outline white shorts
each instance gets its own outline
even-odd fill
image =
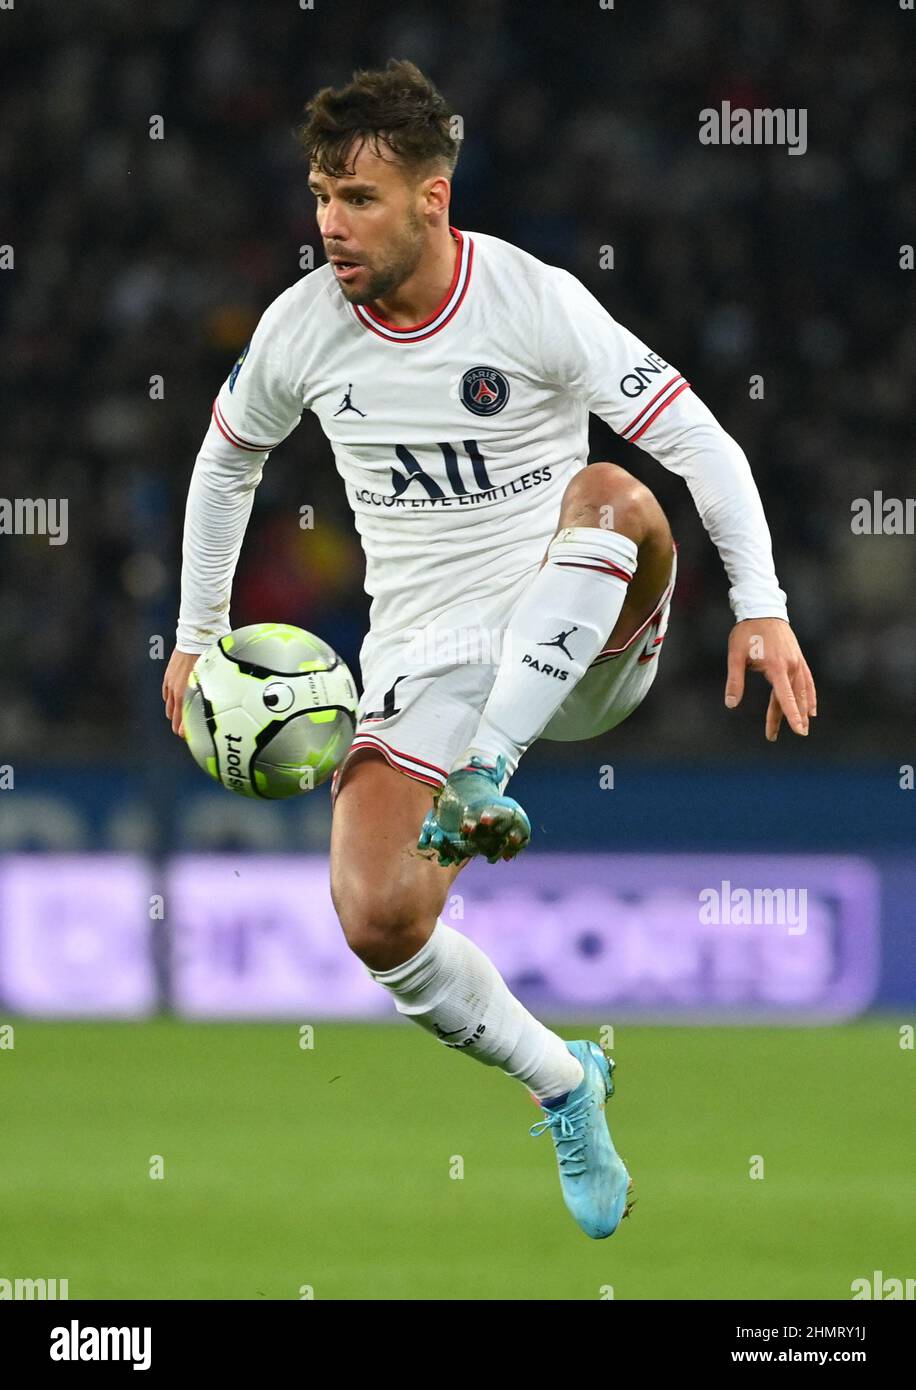
[[[521,585],[485,604],[450,609],[444,620],[418,632],[392,635],[365,675],[365,688],[359,704],[356,729],[351,748],[331,781],[332,802],[346,761],[359,749],[374,749],[393,766],[414,779],[438,788],[445,782],[449,771],[476,731],[498,668],[498,639],[531,575]],[[587,741],[615,727],[639,706],[654,681],[669,620],[677,568],[677,548],[675,544],[669,583],[652,613],[623,647],[602,649],[538,737],[558,741]]]

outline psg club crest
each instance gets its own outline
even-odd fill
[[[480,416],[494,415],[503,409],[509,399],[509,384],[505,375],[496,369],[484,366],[480,366],[467,371],[462,378],[459,390],[459,396],[463,404],[473,413]]]

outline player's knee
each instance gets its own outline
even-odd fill
[[[445,897],[431,899],[428,892],[418,891],[417,886],[391,884],[383,879],[370,879],[356,874],[342,883],[331,880],[331,897],[349,949],[367,965],[375,969],[387,969],[392,955],[395,959],[403,955],[404,944],[415,940],[422,942],[443,906]]]
[[[561,512],[561,526],[582,525],[617,531],[640,543],[658,527],[668,527],[664,514],[654,494],[639,480],[620,466],[609,462],[596,462],[583,469],[572,479],[565,492]]]

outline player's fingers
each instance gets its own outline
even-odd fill
[[[807,684],[801,662],[795,668],[790,675],[790,681],[799,711],[806,731],[808,726],[809,706]]]
[[[817,696],[815,683],[810,669],[805,661],[802,661],[804,676],[808,693],[808,703],[809,713],[812,717],[816,717],[817,713]]]
[[[781,726],[783,715],[775,690],[771,690],[766,716],[765,727],[765,733],[768,741],[776,741]]]
[[[724,698],[726,707],[733,708],[739,704],[743,696],[745,683],[746,653],[736,642],[729,645],[727,675]]]
[[[180,735],[182,728],[182,701],[173,687],[170,687],[169,700],[167,707],[167,716],[170,720],[173,733]]]
[[[792,731],[799,735],[807,734],[807,721],[800,712],[787,672],[783,670],[775,675],[772,680],[773,688],[782,711]]]

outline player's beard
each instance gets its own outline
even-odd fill
[[[400,287],[416,270],[422,258],[425,238],[424,224],[416,212],[410,208],[405,227],[396,244],[387,254],[383,262],[365,266],[368,274],[364,287],[351,286],[338,282],[340,290],[351,304],[368,304],[384,298]]]

